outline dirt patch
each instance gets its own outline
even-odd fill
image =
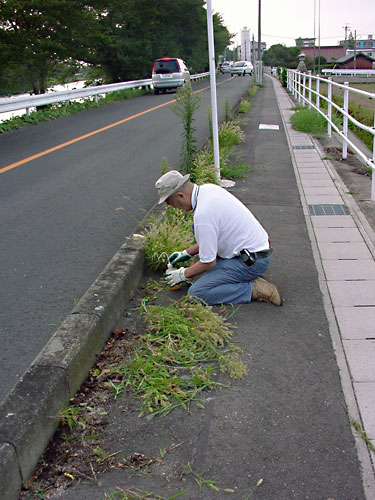
[[[351,167],[351,171],[357,174],[369,177],[371,177],[370,173],[366,167],[354,154],[349,151],[348,150],[347,159],[343,160],[342,157],[342,149],[337,147],[329,146],[328,147],[324,147],[324,151],[326,155],[326,159],[332,160]]]
[[[134,469],[140,469],[152,463],[152,459],[136,453],[129,456],[124,456],[108,447],[106,443],[104,432],[109,422],[107,418],[115,403],[113,386],[120,382],[121,374],[115,374],[115,367],[124,361],[133,351],[134,342],[139,334],[137,321],[133,321],[133,327],[124,329],[118,327],[107,342],[104,349],[75,397],[71,402],[70,411],[62,412],[60,423],[50,444],[41,458],[33,476],[25,483],[19,499],[28,500],[39,498],[51,499],[58,490],[66,489],[80,481],[97,481],[98,474],[113,468],[130,467]],[[124,312],[128,320],[130,312]],[[133,404],[130,400],[126,404]]]

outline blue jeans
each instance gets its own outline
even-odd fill
[[[251,302],[252,290],[254,285],[253,280],[265,273],[269,266],[270,261],[270,257],[257,259],[255,263],[251,266],[247,266],[239,256],[231,259],[222,259],[218,257],[215,266],[198,278],[188,290],[188,294],[199,298],[209,305],[218,304],[226,304],[230,303],[235,304]]]

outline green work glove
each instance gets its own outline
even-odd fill
[[[186,268],[182,267],[178,269],[174,269],[172,268],[167,270],[164,274],[164,279],[168,286],[173,287],[179,284],[186,282],[191,283],[185,275],[185,269]]]
[[[167,260],[168,265],[172,265],[173,268],[177,263],[182,263],[188,260],[192,257],[187,251],[188,250],[184,250],[179,252],[177,251],[173,253],[168,257],[168,262]]]

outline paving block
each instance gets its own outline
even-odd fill
[[[331,181],[331,178],[327,172],[322,170],[321,172],[311,172],[310,169],[302,169],[302,171],[300,171],[300,176],[302,180],[322,180]]]
[[[353,384],[360,412],[363,422],[364,430],[367,436],[371,440],[375,440],[375,400],[374,396],[375,392],[375,382],[356,382]]]
[[[375,336],[373,340],[344,340],[343,344],[351,374],[354,382],[375,382]]]
[[[307,204],[343,204],[343,201],[340,195],[339,196],[336,191],[336,194],[324,195],[326,194],[316,195],[318,194],[311,195],[307,195],[305,196]]]
[[[319,174],[324,175],[326,174],[326,170],[322,167],[317,165],[312,164],[310,165],[303,165],[299,164],[298,166],[298,170],[301,175],[308,175]]]
[[[1,498],[4,500],[18,500],[19,496],[18,492],[21,490],[22,481],[18,461],[14,447],[8,443],[0,443],[0,486]]]
[[[332,186],[326,187],[318,186],[320,187],[314,187],[316,186],[310,187],[304,187],[304,192],[306,196],[324,196],[328,195],[329,196],[333,195],[333,196],[337,195],[337,189],[336,189],[333,184]]]
[[[319,179],[311,178],[307,175],[303,175],[302,177],[301,175],[301,183],[303,187],[303,188],[314,187],[334,187],[334,184],[331,178],[327,177],[323,179]]]
[[[375,338],[375,307],[336,307],[335,312],[342,339],[362,339]]]
[[[375,262],[372,260],[358,260],[352,261],[336,260],[323,260],[322,263],[328,281],[363,280],[375,280]]]
[[[360,259],[371,260],[372,256],[367,246],[364,242],[339,243],[337,242],[333,243],[320,241],[318,245],[319,249],[322,259],[345,260],[358,260]]]
[[[317,216],[311,216],[311,221],[314,228],[340,228],[349,227],[353,228],[357,227],[352,217],[345,215],[333,215],[331,216],[323,216],[325,217]]]
[[[327,283],[334,307],[351,306],[368,306],[375,307],[375,281],[328,281]]]
[[[318,242],[344,243],[349,242],[364,242],[361,234],[357,228],[315,228],[314,232]]]

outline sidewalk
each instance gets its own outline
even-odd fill
[[[322,160],[318,145],[306,135],[292,131],[288,122],[292,104],[276,80],[266,77],[265,86],[256,95],[244,130],[246,139],[242,147],[244,159],[252,166],[252,172],[244,179],[239,179],[232,190],[253,212],[269,233],[274,250],[267,277],[278,285],[284,296],[284,306],[280,308],[263,303],[243,304],[232,318],[235,328],[233,338],[244,351],[243,359],[248,369],[248,376],[219,392],[209,392],[204,399],[204,409],[191,411],[177,410],[162,419],[138,419],[130,394],[116,400],[108,413],[108,425],[104,434],[109,453],[121,451],[120,457],[138,453],[148,457],[160,457],[160,450],[170,450],[160,462],[150,466],[147,473],[135,475],[134,470],[116,467],[97,477],[97,481],[78,483],[67,490],[58,492],[54,499],[100,500],[118,487],[124,490],[138,488],[168,498],[186,489],[181,498],[191,500],[232,498],[236,500],[256,499],[273,500],[309,499],[318,500],[375,500],[374,474],[369,453],[363,439],[354,433],[347,414],[360,423],[370,439],[375,443],[375,428],[373,395],[375,390],[374,363],[374,343],[370,329],[373,323],[374,271],[372,235],[361,216],[346,198],[339,180],[335,179],[329,163]],[[219,492],[205,485],[200,488],[191,476],[181,479],[182,464],[188,464],[204,478],[214,481]],[[120,326],[125,329],[133,313],[130,306],[124,311]],[[278,125],[278,129],[258,128],[262,125]],[[261,478],[264,483],[255,488]]]
[[[336,354],[346,401],[350,415],[359,423],[371,442],[375,446],[375,336],[374,332],[375,314],[375,234],[373,228],[366,219],[355,201],[329,161],[322,160],[325,156],[317,141],[310,140],[306,135],[293,130],[289,121],[291,114],[291,100],[278,84],[274,82],[275,91],[288,135],[290,147],[293,151],[295,172],[308,226],[319,277],[326,313],[329,320],[333,344]],[[368,486],[368,498],[375,498],[374,466],[375,454],[370,452],[363,445],[361,437],[356,435],[356,444],[362,464],[364,481]],[[371,183],[368,178],[368,190]]]

